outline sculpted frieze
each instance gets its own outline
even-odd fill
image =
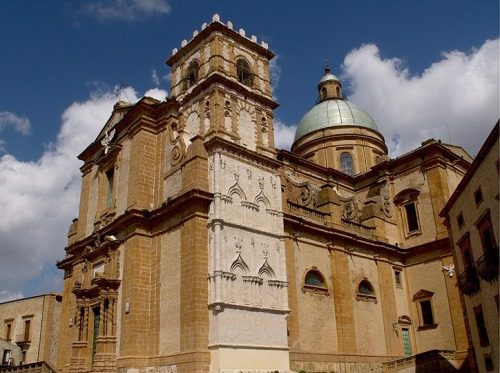
[[[287,194],[287,198],[290,202],[301,205],[306,207],[313,208],[316,206],[317,193],[318,193],[320,189],[311,184],[309,181],[301,182],[292,178],[290,175],[286,175],[285,177],[288,182]]]

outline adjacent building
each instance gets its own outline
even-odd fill
[[[274,56],[266,44],[214,16],[212,22],[204,25],[166,61],[172,69],[171,95],[163,101],[145,97],[135,104],[118,102],[98,137],[81,154],[82,183],[79,216],[70,226],[66,254],[57,266],[65,272],[58,369],[62,372],[206,372],[373,371],[411,369],[419,364],[435,370],[454,371],[466,365],[468,343],[448,232],[439,213],[473,161],[462,148],[430,139],[416,149],[391,160],[382,133],[370,115],[345,97],[341,81],[327,68],[318,83],[318,102],[301,119],[291,151],[274,148],[273,111],[278,105],[272,96],[269,63]]]
[[[479,372],[499,372],[499,287],[498,282],[499,260],[499,249],[498,245],[499,229],[499,128],[498,121],[474,160],[474,161],[441,213],[446,219],[453,247],[459,287],[463,295],[463,301],[469,327],[471,343]]]
[[[2,359],[2,367],[25,365],[43,361],[55,367],[57,362],[61,305],[61,296],[56,294],[46,294],[42,295],[0,303],[0,355]]]

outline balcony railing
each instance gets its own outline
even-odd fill
[[[466,268],[464,272],[461,273],[458,277],[458,285],[462,292],[467,295],[472,295],[478,292],[480,288],[479,283],[479,279],[475,268]]]
[[[499,252],[498,248],[492,248],[494,249],[487,250],[484,255],[479,258],[476,262],[477,270],[478,273],[481,278],[487,281],[491,281],[497,278],[499,273]]]

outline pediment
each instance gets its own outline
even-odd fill
[[[104,136],[104,134],[112,130],[117,123],[123,119],[126,114],[134,105],[130,103],[120,101],[116,103],[110,116],[106,123],[100,132],[96,139],[98,139]]]
[[[414,294],[413,299],[414,300],[426,298],[428,298],[432,297],[434,293],[432,291],[424,290],[426,289],[421,289],[416,293]]]

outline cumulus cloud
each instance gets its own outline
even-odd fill
[[[76,157],[87,145],[93,141],[111,113],[113,106],[119,98],[118,91],[134,102],[138,100],[137,94],[131,87],[113,91],[94,93],[87,101],[74,103],[63,112],[60,133],[38,161],[23,162],[8,154],[0,157],[0,232],[1,253],[0,268],[0,283],[2,287],[0,294],[0,301],[43,292],[58,290],[54,288],[55,284],[60,284],[61,272],[55,268],[55,262],[64,256],[64,247],[66,243],[66,230],[73,218],[77,216],[81,177],[79,169],[81,163]],[[148,91],[148,95],[163,99],[166,92],[156,89]]]
[[[144,96],[146,96],[154,98],[158,100],[163,101],[167,98],[168,94],[168,92],[164,90],[157,88],[153,88],[145,92]]]
[[[276,148],[289,150],[293,142],[296,130],[296,126],[291,126],[287,125],[283,122],[278,119],[274,120],[274,130],[275,146]]]
[[[25,135],[29,134],[31,127],[30,122],[28,118],[18,116],[14,113],[7,111],[3,111],[5,112],[0,112],[0,133],[8,127],[12,128],[16,131],[21,133]],[[0,150],[4,150],[2,145],[6,142],[0,138]]]
[[[165,0],[100,0],[94,1],[86,2],[81,11],[85,14],[94,17],[101,21],[115,20],[116,21],[139,21],[148,18],[168,14],[171,10],[169,3]]]
[[[400,58],[382,58],[378,47],[372,44],[362,46],[351,51],[345,58],[343,66],[344,83],[348,83],[351,90],[350,100],[367,110],[375,120],[386,141],[392,156],[400,154],[419,146],[421,142],[429,138],[434,138],[464,146],[471,153],[475,154],[499,117],[499,40],[487,40],[480,48],[468,52],[452,51],[443,53],[442,59],[434,63],[419,75],[412,75]]]

